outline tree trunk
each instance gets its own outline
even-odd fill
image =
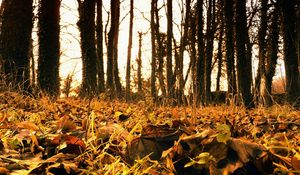
[[[111,25],[110,30],[108,34],[108,38],[107,59],[107,87],[108,91],[111,95],[113,98],[115,95],[119,96],[121,95],[121,91],[122,89],[118,73],[118,40],[119,28],[120,8],[120,1],[118,0],[111,0]]]
[[[163,68],[163,51],[162,40],[159,28],[160,28],[159,16],[158,12],[157,3],[156,1],[155,16],[156,20],[155,25],[155,32],[157,47],[157,54],[158,64],[158,68],[157,72],[158,72],[160,88],[162,93],[162,95],[165,99],[166,95],[166,90],[164,81]]]
[[[82,2],[78,0],[79,6],[79,24],[78,22],[80,32],[81,40],[82,63],[83,66],[82,71],[82,88],[80,93],[83,97],[87,96],[90,97],[94,95],[95,95],[97,87],[97,76],[96,78],[97,70],[97,65],[96,67],[97,60],[97,56],[95,44],[95,7],[96,3],[95,0],[85,0]]]
[[[130,98],[130,78],[131,62],[131,57],[132,41],[133,25],[133,21],[134,13],[133,9],[134,5],[134,1],[132,0],[130,0],[130,17],[129,32],[128,45],[127,58],[126,75],[126,90],[125,94],[127,102]]]
[[[219,0],[219,7],[220,5],[219,14],[219,29],[220,27],[219,35],[219,39],[217,57],[218,65],[218,69],[216,83],[216,91],[220,91],[220,81],[222,73],[222,63],[223,65],[222,57],[223,53],[222,49],[223,41],[224,25],[223,18],[224,20],[223,13],[223,0]]]
[[[197,81],[197,90],[196,95],[199,99],[200,105],[203,105],[204,103],[204,42],[203,37],[204,39],[203,32],[203,16],[202,18],[203,12],[203,0],[197,0],[197,16],[198,20],[197,31],[197,37],[198,41],[197,45],[198,47],[197,60],[197,75],[196,73]]]
[[[268,10],[267,6],[268,0],[260,0],[261,4],[260,23],[260,25],[258,33],[258,37],[259,53],[259,60],[257,72],[257,75],[255,79],[255,91],[254,93],[258,96],[259,100],[261,98],[260,89],[266,87],[260,87],[261,83],[262,77],[265,77],[265,66],[266,48],[266,42],[267,24],[268,20],[267,19],[267,10]]]
[[[296,18],[295,7],[296,3],[295,0],[290,0],[288,1],[284,0],[280,0],[282,13],[282,26],[283,40],[284,58],[286,77],[286,82],[287,100],[290,104],[294,104],[299,97],[300,93],[299,86],[299,73],[297,57],[296,44],[294,40],[296,37],[295,26],[296,22]]]
[[[189,36],[191,55],[190,53],[191,67],[191,71],[192,77],[191,75],[192,80],[191,82],[193,93],[192,95],[193,101],[194,108],[196,106],[197,102],[197,90],[196,69],[196,59],[197,55],[196,46],[197,43],[195,35],[196,36],[197,34],[196,25],[190,25],[190,29],[191,31]],[[196,21],[196,16],[194,15],[190,15],[190,21]]]
[[[248,107],[253,107],[251,89],[251,78],[252,80],[250,69],[251,71],[251,67],[248,66],[251,65],[247,59],[246,51],[245,44],[246,46],[247,32],[248,34],[247,27],[246,6],[246,0],[236,0],[235,3],[236,14],[235,19],[236,23],[235,25],[235,29],[236,35],[235,33],[236,41],[237,62],[238,82],[238,86],[239,94],[241,95],[244,106],[250,108]]]
[[[3,75],[6,81],[6,84],[13,88],[13,90],[19,90],[30,91],[30,59],[29,52],[30,50],[31,36],[33,24],[32,17],[33,19],[33,9],[32,0],[26,0],[22,1],[22,3],[17,0],[3,0],[1,7],[1,21],[0,44],[0,59],[4,75]]]
[[[154,103],[156,100],[156,52],[155,35],[155,10],[157,2],[157,0],[152,0],[151,3],[151,36],[152,54],[151,71],[151,98],[152,96]]]
[[[172,4],[172,0],[167,0],[167,62],[166,66],[167,80],[167,93],[169,98],[173,97],[174,95],[174,84],[173,80],[172,58],[172,45],[173,27],[173,13]]]
[[[141,72],[142,64],[142,38],[143,33],[141,32],[138,33],[139,39],[139,48],[138,52],[137,65],[138,65],[137,72],[137,80],[138,88],[138,92],[140,95],[143,94],[142,85],[142,76]]]
[[[214,47],[213,46],[214,38],[215,14],[214,10],[215,8],[215,3],[212,1],[214,0],[210,0],[208,1],[207,18],[207,28],[206,37],[207,35],[206,42],[205,69],[205,103],[210,103],[211,99],[211,79],[212,63],[213,51]]]
[[[180,45],[179,55],[178,70],[178,79],[179,83],[178,96],[178,101],[180,105],[183,101],[184,89],[184,85],[183,68],[183,61],[184,53],[187,42],[188,30],[189,26],[189,22],[190,8],[191,0],[186,0],[185,7],[185,19],[183,29],[183,34],[181,38]]]
[[[226,50],[226,61],[227,75],[228,95],[230,95],[234,96],[236,93],[236,77],[234,59],[234,54],[235,56],[234,49],[234,32],[233,28],[234,24],[234,1],[232,0],[225,0],[224,2],[224,6],[225,26],[225,34],[226,40],[225,38]]]
[[[279,17],[278,12],[278,8],[275,8],[273,12],[272,13],[272,20],[270,28],[270,32],[268,38],[267,61],[266,59],[266,80],[265,85],[266,83],[265,93],[264,97],[266,106],[271,106],[272,104],[271,95],[272,85],[272,81],[273,77],[275,74],[275,70],[276,66],[277,58],[279,38],[279,25],[280,27],[278,20]]]
[[[60,18],[60,0],[55,0],[51,1],[47,0],[40,0],[39,17],[38,30],[39,44],[39,48],[38,71],[38,84],[42,91],[50,95],[55,96],[59,96],[59,89],[60,85],[59,80],[59,68],[60,46],[59,36],[60,32],[60,24],[59,26]]]
[[[105,87],[104,72],[103,52],[103,33],[102,14],[102,0],[97,0],[97,8],[96,29],[96,33],[97,39],[96,37],[97,47],[97,68],[98,86],[98,92],[101,93],[105,91]]]

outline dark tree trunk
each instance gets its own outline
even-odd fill
[[[105,91],[105,85],[104,74],[104,70],[103,51],[103,33],[102,14],[102,0],[97,0],[97,8],[96,29],[96,33],[97,39],[96,37],[97,47],[97,68],[98,87],[98,92],[100,92],[101,93]]]
[[[158,11],[157,4],[156,2],[155,15],[156,20],[155,25],[155,33],[157,46],[157,50],[158,68],[157,70],[158,74],[160,87],[162,94],[163,97],[166,97],[166,91],[164,79],[163,70],[163,51],[162,40],[159,28],[160,28],[159,16]]]
[[[265,87],[266,85],[265,91],[266,89],[265,95],[266,93],[265,98],[264,96],[266,106],[271,106],[272,104],[271,96],[272,85],[272,81],[273,77],[275,74],[275,70],[276,66],[278,49],[279,37],[279,25],[280,27],[278,20],[279,17],[278,12],[278,8],[275,8],[273,12],[272,13],[272,20],[271,24],[269,28],[270,32],[268,38],[267,61],[266,59],[266,78]]]
[[[166,66],[167,82],[167,91],[168,97],[173,97],[174,95],[174,82],[172,76],[173,78],[172,60],[172,45],[173,27],[173,13],[172,4],[172,0],[168,0],[167,3],[167,62]]]
[[[17,0],[3,0],[1,7],[1,22],[0,45],[0,59],[4,75],[3,75],[6,80],[6,84],[10,86],[15,90],[19,90],[30,91],[30,54],[29,56],[31,41],[31,36],[33,24],[33,9],[32,0],[23,0],[22,3]]]
[[[53,96],[59,96],[59,89],[60,85],[59,80],[59,69],[60,47],[59,35],[60,33],[60,6],[61,0],[51,0],[53,1],[45,0],[40,0],[39,17],[38,29],[39,45],[38,73],[38,84],[42,91]]]
[[[132,0],[130,0],[130,17],[129,32],[128,45],[127,58],[126,75],[126,90],[125,94],[127,102],[130,98],[130,78],[131,62],[131,57],[132,41],[133,25],[133,21],[134,13],[133,9],[134,5],[134,1]]]
[[[186,0],[185,7],[185,19],[183,29],[183,34],[181,38],[179,51],[178,73],[179,88],[178,91],[178,100],[179,104],[183,103],[184,87],[183,67],[183,60],[185,48],[187,43],[187,39],[188,33],[189,24],[190,8],[191,0]]]
[[[287,100],[290,104],[294,104],[299,97],[300,93],[299,86],[299,71],[297,57],[296,44],[295,40],[296,36],[296,26],[295,28],[296,20],[296,15],[295,11],[296,1],[294,0],[280,0],[279,2],[281,6],[282,14],[282,26],[284,54],[284,58],[286,77],[286,82]]]
[[[118,0],[111,0],[111,25],[110,30],[108,34],[108,38],[107,59],[107,88],[109,93],[114,97],[115,95],[119,96],[121,95],[121,91],[122,89],[119,77],[118,68],[118,40],[119,28],[120,8],[120,1]]]
[[[152,53],[151,70],[151,97],[152,97],[155,102],[156,100],[156,52],[155,35],[155,8],[157,8],[157,0],[152,0],[151,3],[151,37]]]
[[[267,24],[268,20],[267,19],[267,10],[268,10],[267,6],[268,0],[260,0],[261,4],[260,23],[259,31],[258,32],[258,36],[259,54],[259,61],[258,66],[257,75],[255,79],[255,91],[254,93],[260,98],[259,96],[261,95],[260,92],[261,82],[262,78],[265,78],[265,66],[266,48],[266,42]]]
[[[246,45],[247,38],[246,38],[248,34],[247,27],[246,6],[246,0],[236,0],[235,3],[235,8],[236,12],[235,21],[236,21],[235,25],[235,29],[236,35],[235,33],[236,41],[237,62],[238,82],[238,88],[240,95],[241,95],[244,106],[249,107],[253,107],[252,97],[251,90],[251,82],[252,76],[250,71],[251,67],[248,66],[252,64],[247,59],[245,44]]]
[[[234,22],[234,1],[232,0],[224,0],[224,6],[225,26],[225,32],[226,54],[226,58],[227,78],[228,92],[229,96],[231,94],[234,96],[236,93],[236,78],[234,59],[234,54],[235,56],[234,49],[234,37],[233,39],[234,33],[234,28],[233,30]]]
[[[142,55],[142,34],[143,36],[142,32],[140,32],[138,33],[139,39],[139,48],[138,52],[137,65],[138,65],[137,72],[137,80],[138,88],[138,92],[140,95],[143,94],[142,85],[142,75],[141,71],[142,65],[142,57],[141,59]]]
[[[96,1],[94,0],[85,0],[82,2],[78,0],[79,4],[79,20],[78,24],[80,32],[81,40],[82,63],[83,66],[82,71],[82,88],[80,93],[83,97],[87,96],[90,97],[94,95],[95,95],[97,88],[97,76],[96,78],[97,70],[97,56],[95,44],[96,44],[95,33],[95,9]]]
[[[190,29],[191,31],[189,37],[189,41],[191,53],[190,55],[191,65],[192,80],[191,82],[193,93],[193,97],[192,95],[193,101],[193,105],[195,106],[197,103],[197,90],[196,69],[196,60],[197,55],[196,46],[197,43],[195,35],[196,36],[197,34],[196,25],[190,25]],[[196,21],[196,15],[194,14],[192,15],[190,15],[190,21]]]
[[[197,27],[197,37],[198,41],[197,45],[198,47],[197,60],[197,75],[196,73],[197,81],[197,90],[196,94],[199,99],[200,104],[203,105],[204,103],[204,58],[204,45],[203,26],[203,16],[202,18],[203,12],[203,0],[197,0],[197,16],[198,20]]]
[[[210,103],[211,99],[211,79],[212,63],[213,51],[214,47],[213,46],[214,38],[215,14],[214,10],[215,8],[215,4],[213,0],[209,0],[208,2],[207,17],[207,21],[206,26],[207,24],[206,40],[206,44],[205,71],[205,103]]]
[[[115,13],[115,21],[113,22],[115,26],[114,36],[113,55],[113,71],[114,77],[115,93],[119,99],[122,95],[122,86],[120,81],[118,65],[118,46],[119,30],[120,12],[120,0],[111,0],[114,1],[114,12],[111,13]]]
[[[223,13],[223,0],[219,0],[219,32],[219,39],[217,57],[218,65],[218,69],[216,83],[216,91],[220,91],[220,81],[222,73],[222,66],[223,62],[222,57],[223,53],[222,49],[223,41],[224,25],[223,18],[224,20]]]

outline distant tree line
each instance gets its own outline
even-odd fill
[[[227,98],[233,99],[247,107],[252,107],[258,104],[268,106],[272,105],[272,83],[279,54],[282,53],[285,66],[285,74],[286,102],[299,105],[300,87],[299,69],[300,57],[300,5],[298,0],[185,0],[181,9],[182,22],[180,26],[180,39],[175,39],[174,34],[173,7],[176,2],[171,0],[161,2],[157,0],[145,1],[151,6],[149,24],[152,50],[151,65],[151,76],[148,82],[143,80],[141,71],[142,61],[142,43],[143,33],[139,32],[139,52],[136,60],[137,70],[135,81],[137,92],[133,93],[132,70],[132,49],[135,9],[134,0],[130,0],[129,25],[126,72],[126,82],[125,87],[121,84],[118,66],[118,46],[120,19],[120,0],[111,0],[109,16],[110,24],[108,33],[103,25],[102,8],[102,0],[77,0],[79,16],[78,27],[80,34],[80,39],[82,58],[82,83],[80,93],[80,97],[94,97],[101,93],[106,93],[112,98],[124,98],[129,102],[135,93],[142,97],[149,95],[156,102],[162,100],[168,103],[185,104],[187,92],[197,105],[207,105],[212,103],[214,94],[212,90],[212,81],[216,81],[216,92],[220,91],[222,78],[227,80]],[[60,94],[59,62],[60,54],[60,0],[38,0],[38,36],[39,46],[37,73],[31,67],[35,64],[32,55],[33,4],[33,0],[3,0],[1,6],[0,61],[1,77],[6,84],[23,91],[32,92],[32,87],[36,86],[43,92],[55,97]],[[254,46],[258,47],[258,67],[256,71],[256,77],[252,79],[253,71]],[[161,24],[161,9],[165,9],[166,24]],[[103,42],[107,46],[107,63],[104,62]],[[188,69],[183,69],[187,52],[189,57]],[[161,25],[167,25],[167,33],[161,32]],[[216,80],[212,80],[213,69],[217,69]],[[104,63],[107,68],[104,73]]]

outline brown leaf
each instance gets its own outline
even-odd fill
[[[61,129],[63,133],[64,132],[67,132],[76,130],[76,126],[77,127],[75,123],[72,121],[71,121],[69,116],[68,115],[64,115],[62,118],[61,117],[59,121],[58,119],[57,125],[58,129]]]
[[[18,125],[16,125],[18,129],[27,129],[33,131],[38,131],[39,129],[40,128],[33,123],[29,121],[24,121],[22,122],[16,124]]]
[[[9,170],[3,167],[0,167],[0,175],[8,175],[10,173]]]
[[[229,144],[230,148],[231,148],[238,153],[238,156],[241,162],[246,163],[253,159],[260,158],[262,155],[263,151],[266,151],[265,147],[264,147],[261,145],[247,141],[240,139],[231,138],[233,139],[229,140]]]

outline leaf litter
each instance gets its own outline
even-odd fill
[[[140,175],[144,174],[213,175],[283,174],[292,175],[300,174],[300,111],[287,106],[275,106],[267,109],[261,108],[250,110],[246,110],[241,107],[223,106],[200,108],[196,110],[190,107],[178,107],[156,106],[152,103],[140,102],[134,104],[117,101],[103,101],[95,99],[91,101],[68,98],[54,101],[46,97],[36,99],[10,92],[0,93],[0,175],[11,174],[15,175],[36,174],[80,174],[133,174]]]

